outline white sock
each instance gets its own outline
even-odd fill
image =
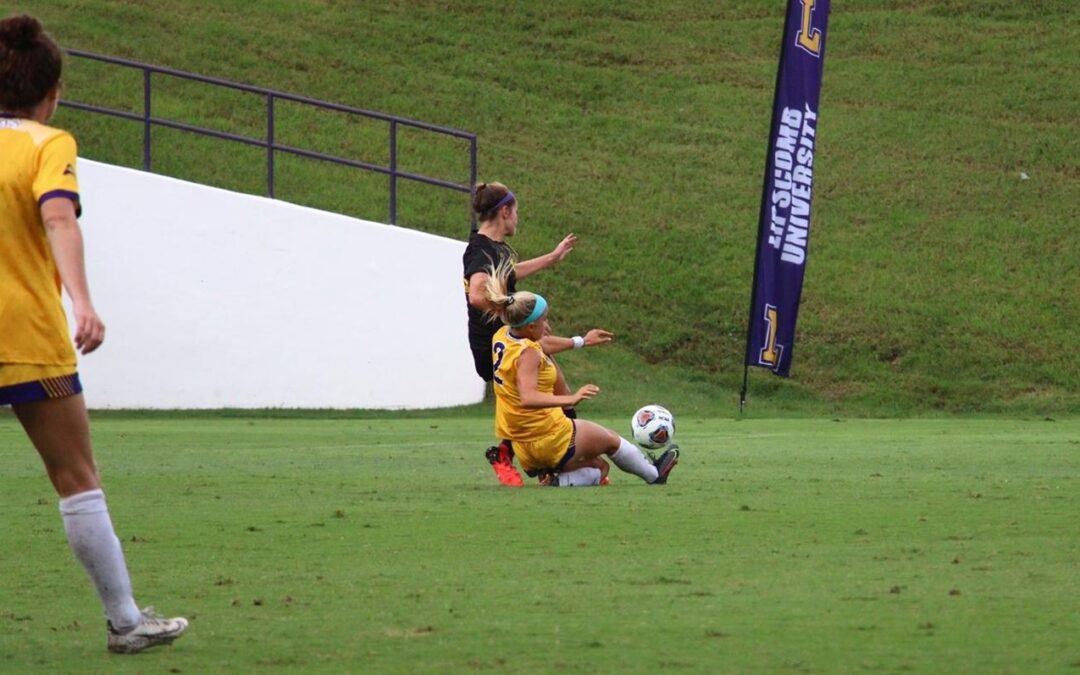
[[[592,486],[599,485],[602,474],[600,468],[590,467],[583,467],[576,470],[565,472],[559,474],[558,483],[559,486]]]
[[[135,626],[141,619],[141,614],[134,600],[129,576],[120,542],[115,534],[102,489],[97,489],[76,494],[60,500],[59,505],[70,546],[96,587],[107,616],[113,627],[119,631]]]
[[[623,471],[637,475],[648,483],[654,482],[658,477],[658,471],[651,461],[634,445],[625,439],[620,437],[620,448],[609,455],[615,464]]]

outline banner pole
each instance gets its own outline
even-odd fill
[[[744,374],[742,386],[740,393],[739,412],[739,416],[741,417],[743,413],[746,401],[746,397],[748,389],[748,378],[749,366],[744,363]]]

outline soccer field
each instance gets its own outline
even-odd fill
[[[608,488],[500,488],[481,454],[492,433],[485,418],[279,419],[108,415],[94,419],[97,457],[140,602],[192,618],[192,629],[177,645],[130,658],[107,655],[99,604],[65,542],[55,498],[37,458],[9,414],[0,415],[0,486],[5,506],[0,591],[0,672],[45,672],[610,673],[883,672],[1000,673],[1071,672],[1080,664],[1080,420],[678,420],[683,459],[666,487],[652,487],[614,469]],[[623,419],[605,421],[625,433]]]

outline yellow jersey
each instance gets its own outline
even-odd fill
[[[40,214],[40,205],[52,198],[71,198],[79,213],[79,196],[75,169],[77,150],[76,142],[69,133],[34,122],[0,115],[0,364],[75,365],[76,359],[61,299],[61,282]]]
[[[538,342],[526,338],[511,336],[509,327],[504,325],[492,338],[493,384],[496,400],[496,437],[516,441],[534,441],[560,432],[566,425],[567,418],[560,407],[532,409],[522,407],[517,379],[520,356],[527,350],[535,350],[540,358],[537,386],[539,392],[553,394],[558,371],[550,357],[545,354]]]

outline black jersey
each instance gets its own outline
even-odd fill
[[[516,252],[506,242],[497,242],[482,234],[475,232],[470,235],[468,244],[463,256],[464,277],[464,286],[469,319],[468,323],[470,344],[486,352],[490,350],[491,338],[502,325],[498,319],[487,319],[482,311],[468,304],[469,281],[474,273],[483,272],[490,275],[492,267],[498,265],[507,259],[517,260]],[[512,271],[508,281],[508,293],[516,292],[516,276]]]

